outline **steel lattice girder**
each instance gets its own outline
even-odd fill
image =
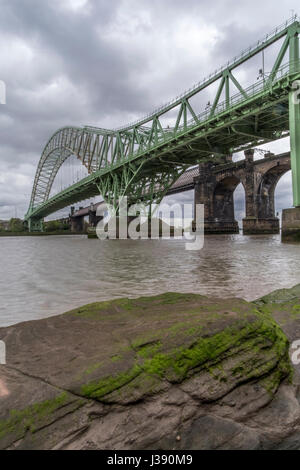
[[[291,116],[289,98],[293,82],[300,78],[298,35],[300,31],[300,23],[295,19],[276,29],[272,34],[202,83],[167,105],[157,110],[152,114],[134,124],[115,130],[87,127],[66,127],[59,130],[50,138],[43,152],[36,173],[29,210],[25,218],[41,218],[67,205],[99,194],[99,189],[104,198],[114,203],[117,197],[127,194],[132,201],[144,199],[151,203],[151,197],[159,201],[174,180],[188,167],[207,159],[215,159],[228,154],[278,139],[289,135],[291,123],[295,122]],[[285,38],[274,63],[269,78],[257,82],[244,90],[233,74],[234,69],[282,38]],[[70,155],[76,155],[91,174],[82,180],[49,199],[50,190],[59,168]],[[198,115],[194,110],[189,100],[213,83],[220,82],[211,108]],[[160,120],[163,115],[171,110],[178,112],[174,128],[163,128]],[[294,186],[300,186],[300,165],[294,164]],[[296,146],[294,162],[300,160],[300,149],[296,138]],[[230,96],[230,81],[239,93]],[[290,54],[288,63],[281,65],[288,49]],[[152,191],[152,187],[159,187],[155,180],[160,180],[159,189]],[[222,92],[225,92],[225,101],[220,102]],[[144,188],[143,195],[140,188]]]

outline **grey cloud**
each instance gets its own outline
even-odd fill
[[[262,36],[290,15],[290,9],[297,9],[298,2],[290,0],[282,6],[270,0],[265,1],[239,2],[228,0],[203,1],[191,0],[184,2],[177,0],[113,0],[91,0],[81,9],[67,9],[70,0],[0,0],[0,38],[1,52],[0,63],[1,77],[7,84],[7,106],[0,106],[0,218],[14,216],[16,204],[20,215],[26,212],[32,181],[41,151],[52,133],[61,126],[86,124],[114,127],[137,118],[191,86]],[[282,187],[281,205],[290,204],[290,184],[287,180]],[[246,72],[255,77],[257,65],[252,63]],[[181,194],[175,198],[183,201],[192,196]],[[200,103],[205,104],[206,97]]]

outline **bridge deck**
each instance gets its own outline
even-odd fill
[[[133,124],[114,130],[89,127],[68,127],[58,130],[49,140],[40,159],[36,175],[29,209],[25,219],[38,220],[64,207],[100,194],[108,201],[116,201],[124,193],[137,201],[161,199],[166,193],[174,191],[174,181],[179,192],[181,187],[189,187],[188,179],[179,183],[178,177],[190,167],[206,161],[220,164],[228,155],[274,141],[287,136],[291,133],[294,189],[294,197],[299,186],[299,206],[300,202],[300,168],[296,160],[300,154],[300,139],[296,137],[300,119],[291,100],[294,82],[300,79],[299,39],[300,23],[293,17],[251,48],[202,82],[174,100]],[[244,89],[235,76],[235,69],[278,41],[279,51],[269,74],[258,81],[254,78],[251,86]],[[87,168],[90,175],[50,198],[50,191],[55,177],[60,167],[70,155],[76,155]],[[192,98],[215,83],[217,89],[213,102],[205,110],[200,112],[192,107]],[[169,111],[173,117],[172,125],[166,127],[162,122]],[[282,63],[288,55],[288,63]],[[239,91],[233,94],[231,89]]]
[[[167,193],[167,195],[171,195],[190,190],[193,190],[195,186],[195,180],[200,174],[200,170],[199,166],[188,169],[183,175],[182,174],[179,178],[172,186]],[[228,170],[242,168],[245,166],[245,159],[234,162],[230,162],[226,164],[222,165],[218,165],[210,170],[214,173],[220,173]],[[290,156],[290,152],[286,152],[281,154],[276,155],[266,156],[260,159],[254,160],[253,164],[256,166],[270,162],[280,160]],[[92,207],[90,206],[83,208],[78,210],[74,212],[73,217],[78,217],[87,216]],[[100,205],[104,204],[104,202],[99,202],[92,205],[95,211]]]

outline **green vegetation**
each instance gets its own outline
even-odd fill
[[[25,232],[26,230],[24,224],[22,220],[17,218],[11,218],[9,222],[8,229],[8,231],[13,232]]]
[[[86,305],[68,313],[66,328],[75,326],[75,330],[85,331],[90,341],[87,348],[85,340],[79,344],[75,354],[69,357],[67,364],[69,376],[65,386],[69,392],[64,392],[52,399],[28,406],[28,402],[14,406],[19,409],[3,412],[0,422],[0,438],[3,449],[24,437],[33,444],[38,438],[36,431],[46,428],[80,407],[90,399],[106,404],[117,404],[123,406],[136,403],[160,393],[172,394],[172,384],[184,384],[181,388],[200,402],[214,402],[245,384],[257,385],[257,395],[267,402],[271,400],[283,381],[292,381],[292,368],[289,358],[289,344],[285,335],[273,318],[274,311],[288,309],[289,317],[300,315],[299,286],[288,292],[282,291],[273,295],[273,303],[260,302],[252,303],[231,299],[218,300],[194,295],[169,293],[152,297],[133,299],[119,299]],[[278,303],[283,296],[286,303]],[[69,340],[73,346],[72,335]]]
[[[103,380],[98,383],[93,383],[82,386],[81,392],[83,396],[91,398],[100,398],[132,381],[140,372],[140,366],[135,365],[132,369],[125,373],[121,373],[115,377],[111,376]]]
[[[70,230],[70,227],[68,223],[62,221],[58,221],[54,220],[53,221],[49,221],[44,223],[44,228],[46,232],[49,232],[66,231]]]
[[[105,396],[128,385],[134,380],[133,390],[137,387],[143,387],[143,382],[152,377],[156,381],[166,380],[175,383],[180,383],[189,377],[190,373],[196,369],[204,369],[209,370],[237,351],[247,349],[253,353],[253,361],[240,364],[230,371],[230,375],[239,374],[242,381],[247,381],[255,377],[262,377],[277,366],[277,373],[274,377],[272,384],[266,383],[266,389],[271,390],[276,389],[282,379],[291,373],[288,352],[288,340],[282,331],[272,318],[256,309],[252,312],[256,317],[256,321],[250,322],[246,319],[236,322],[222,331],[207,337],[198,337],[188,345],[169,349],[167,344],[168,337],[163,341],[164,334],[161,333],[161,340],[156,339],[145,345],[145,338],[138,339],[131,345],[136,353],[136,358],[131,368],[114,376],[105,377],[99,381],[95,381],[83,386],[81,390],[82,396],[105,400]],[[182,322],[181,326],[184,330],[184,334],[190,333],[194,336],[195,330],[188,328]],[[261,357],[256,352],[264,349],[264,362],[260,365]],[[227,377],[222,374],[221,381],[226,381]],[[128,387],[126,392],[130,395],[131,391]]]
[[[137,299],[122,298],[113,300],[91,303],[93,304],[88,304],[66,313],[72,315],[86,317],[91,317],[99,315],[102,312],[108,310],[117,311],[121,308],[125,312],[136,312],[140,311],[144,308],[148,308],[152,306],[157,306],[174,305],[185,302],[189,302],[195,298],[199,299],[201,296],[194,294],[167,293],[151,297],[141,297]],[[199,314],[200,307],[189,310],[188,313]]]
[[[300,284],[290,289],[283,289],[277,290],[254,302],[265,315],[270,315],[277,321],[279,325],[283,326],[289,323],[294,321],[300,314]]]
[[[32,236],[57,235],[69,234],[71,231],[70,225],[67,220],[55,220],[46,222],[42,225],[45,227],[43,232],[29,232],[27,227],[21,219],[13,218],[8,221],[0,221],[0,236],[25,236],[23,235]],[[84,228],[87,229],[87,227]]]
[[[262,381],[262,385],[267,391],[270,395],[274,395],[283,379],[286,377],[289,379],[289,383],[292,383],[293,379],[293,370],[291,366],[289,361],[287,362],[284,358],[279,362],[278,367],[274,371],[274,372],[266,376]]]
[[[68,394],[65,392],[57,396],[56,398],[32,405],[25,409],[21,410],[11,410],[8,419],[0,421],[0,438],[2,438],[8,434],[17,432],[18,436],[24,435],[27,430],[33,433],[48,420],[50,419],[52,414],[58,409],[67,404],[69,399]]]
[[[0,221],[0,233],[1,233],[5,232],[8,228],[8,223],[5,221]]]

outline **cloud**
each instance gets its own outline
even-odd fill
[[[26,212],[36,167],[44,145],[55,130],[61,126],[90,124],[105,127],[116,127],[146,114],[153,108],[169,100],[206,76],[288,17],[291,9],[296,10],[298,2],[291,0],[281,5],[272,1],[237,2],[232,0],[199,1],[159,0],[115,0],[111,2],[102,0],[0,0],[1,11],[0,22],[0,78],[7,84],[7,104],[0,107],[0,219],[15,216],[16,209],[20,217]],[[290,182],[286,181],[282,188],[287,205],[290,197]],[[246,79],[250,72],[255,75],[259,64],[253,63],[243,75]]]

